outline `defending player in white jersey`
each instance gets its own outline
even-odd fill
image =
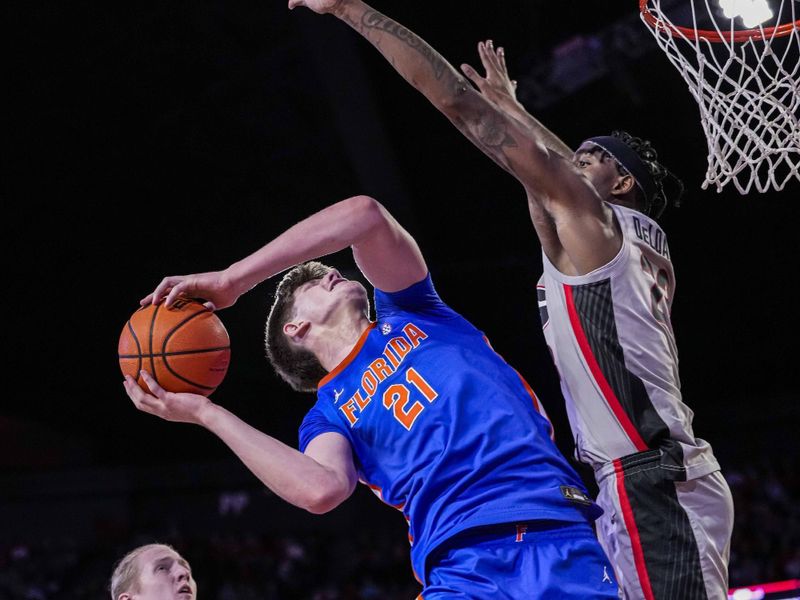
[[[726,598],[729,546],[733,517],[732,498],[708,443],[694,437],[691,426],[692,412],[681,400],[676,349],[669,314],[675,282],[664,232],[645,213],[657,216],[666,204],[662,182],[666,173],[649,144],[626,134],[590,138],[574,152],[519,105],[506,71],[502,51],[494,51],[491,41],[478,45],[487,76],[483,77],[466,64],[461,68],[478,90],[415,33],[358,0],[290,0],[289,7],[305,6],[318,13],[332,13],[368,39],[407,81],[425,95],[465,136],[525,186],[532,222],[542,245],[545,270],[540,287],[546,337],[559,369],[579,458],[594,466],[601,493],[598,501],[605,510],[599,533],[627,598],[664,599]]]

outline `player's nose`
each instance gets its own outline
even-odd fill
[[[326,288],[330,289],[332,283],[342,277],[336,269],[332,269],[325,275],[324,279],[326,286]]]

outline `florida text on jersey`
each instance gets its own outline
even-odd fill
[[[398,293],[375,292],[377,322],[367,329],[347,358],[320,382],[317,401],[300,427],[300,450],[304,449],[314,437],[330,430],[344,435],[352,445],[360,479],[385,502],[402,511],[408,521],[414,571],[421,582],[425,576],[425,560],[429,553],[444,541],[469,528],[492,524],[538,520],[581,522],[596,518],[601,511],[587,496],[581,481],[550,439],[550,423],[537,411],[538,400],[518,373],[493,351],[482,333],[440,300],[429,277]]]

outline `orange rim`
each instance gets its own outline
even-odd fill
[[[639,0],[640,11],[645,21],[653,28],[667,32],[673,37],[677,34],[682,34],[690,39],[700,39],[710,42],[744,42],[750,40],[761,40],[767,38],[786,36],[796,29],[800,29],[800,20],[776,26],[760,29],[750,29],[733,31],[730,35],[722,35],[714,30],[699,30],[689,27],[677,26],[659,19],[652,14],[647,5],[650,0]]]

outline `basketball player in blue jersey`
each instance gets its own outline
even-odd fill
[[[521,376],[492,350],[484,335],[439,298],[416,242],[377,201],[360,195],[334,204],[295,225],[256,252],[223,271],[165,278],[142,302],[171,303],[182,295],[204,298],[220,309],[231,306],[242,293],[291,267],[278,286],[266,327],[267,353],[277,372],[296,390],[317,392],[317,400],[301,424],[299,451],[247,425],[224,408],[199,395],[165,392],[148,372],[141,373],[152,395],[127,376],[124,387],[137,408],[165,419],[202,425],[221,439],[266,486],[283,499],[313,513],[326,513],[348,498],[359,480],[407,518],[413,569],[427,600],[450,597],[516,600],[520,598],[618,598],[613,572],[590,524],[601,512],[588,496],[579,478],[551,441],[549,421],[538,412],[538,401]],[[371,322],[367,292],[362,285],[317,262],[304,262],[351,246],[356,264],[375,289],[376,320]]]
[[[667,205],[662,183],[666,173],[649,144],[625,133],[589,138],[574,152],[519,105],[501,53],[489,42],[478,45],[486,76],[463,64],[464,78],[418,35],[358,0],[289,0],[289,7],[305,6],[318,13],[331,13],[352,27],[376,47],[405,79],[425,95],[463,134],[524,186],[533,223],[543,249],[544,274],[538,288],[545,336],[559,372],[578,458],[593,466],[600,491],[598,502],[605,511],[599,523],[599,534],[626,597],[653,600],[727,599],[727,566],[733,519],[732,497],[708,443],[692,434],[692,411],[682,402],[675,340],[669,317],[675,282],[666,235],[654,220]]]

